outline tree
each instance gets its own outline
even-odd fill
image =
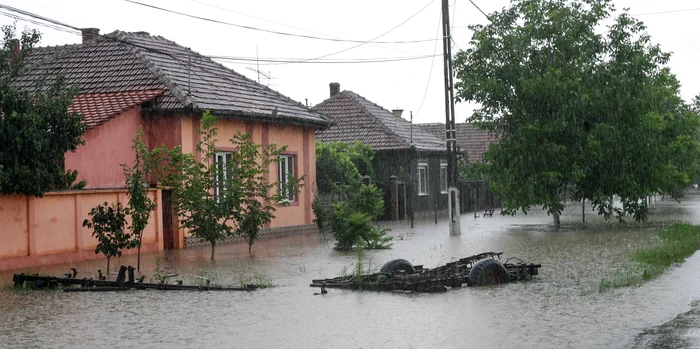
[[[336,241],[335,249],[342,250],[350,250],[357,246],[362,248],[373,249],[386,249],[391,247],[391,243],[392,237],[386,235],[390,229],[382,229],[372,226],[371,222],[374,221],[383,210],[384,201],[382,200],[383,194],[375,185],[366,185],[362,184],[357,192],[352,194],[349,199],[332,205],[334,211],[330,214],[329,221],[329,227]]]
[[[143,132],[140,128],[131,146],[135,156],[132,167],[122,163],[126,184],[128,201],[128,205],[132,219],[132,223],[129,228],[138,241],[137,249],[137,270],[140,270],[140,251],[142,243],[143,232],[147,225],[152,211],[156,209],[156,205],[148,196],[148,184],[147,179],[150,174],[150,166],[153,156],[146,147],[140,140]]]
[[[564,207],[561,194],[568,185],[574,185],[574,198],[590,200],[600,213],[610,212],[612,195],[619,195],[624,207],[615,211],[620,216],[629,214],[642,221],[647,213],[644,197],[663,188],[676,188],[685,181],[696,153],[679,151],[696,149],[696,127],[684,130],[679,125],[695,125],[697,114],[682,112],[686,109],[678,95],[678,82],[665,66],[669,56],[652,43],[643,24],[624,13],[614,18],[607,31],[599,30],[616,10],[610,0],[520,0],[499,12],[490,14],[490,24],[470,26],[474,32],[470,47],[456,55],[455,66],[457,99],[478,102],[481,106],[469,119],[502,136],[500,142],[486,153],[487,175],[495,192],[506,195],[504,212],[514,214],[518,209],[526,213],[532,205],[540,205],[554,217],[555,225],[559,225],[559,216]]]
[[[64,154],[69,151],[75,151],[78,145],[83,144],[82,137],[86,130],[80,115],[68,112],[68,108],[77,92],[76,88],[68,87],[62,77],[53,77],[52,82],[42,79],[29,89],[19,89],[16,85],[16,79],[26,71],[25,59],[42,37],[37,30],[23,30],[19,39],[15,39],[16,30],[14,25],[2,27],[4,38],[0,59],[0,142],[0,166],[2,173],[0,180],[0,194],[21,194],[39,196],[52,189],[77,188],[84,186],[84,182],[72,185],[77,175],[75,171],[64,171]],[[13,50],[14,45],[22,45],[19,52]]]
[[[484,181],[485,179],[483,173],[486,172],[485,168],[489,166],[485,164],[479,164],[471,163],[467,154],[465,154],[464,158],[458,162],[458,166],[459,180],[464,182],[473,181]]]
[[[82,226],[93,229],[92,236],[98,239],[98,244],[95,249],[95,254],[102,253],[107,259],[107,275],[109,274],[110,262],[111,257],[123,255],[121,249],[130,249],[135,247],[139,244],[137,239],[125,229],[126,225],[126,217],[129,213],[129,209],[122,206],[121,203],[110,205],[106,202],[91,209],[89,213],[90,220],[84,219]]]
[[[317,185],[319,193],[337,193],[346,194],[351,190],[359,189],[359,184],[362,180],[362,176],[366,175],[373,179],[375,175],[372,161],[374,157],[374,152],[370,146],[356,141],[353,143],[336,142],[326,143],[316,142],[317,169]]]
[[[217,120],[208,111],[202,116],[201,127],[198,131],[201,136],[195,150],[202,155],[204,161],[198,161],[194,154],[182,153],[180,146],[174,149],[160,148],[161,159],[167,163],[167,175],[163,176],[163,183],[174,188],[172,199],[174,211],[180,218],[180,222],[195,238],[211,243],[211,259],[214,260],[216,243],[236,234],[243,236],[249,244],[249,252],[258,234],[260,227],[273,219],[276,206],[285,206],[289,204],[283,197],[290,192],[294,193],[298,192],[299,180],[290,175],[287,179],[284,191],[271,189],[279,187],[279,182],[270,182],[265,179],[270,165],[278,161],[280,155],[287,147],[278,148],[274,143],[264,148],[251,140],[250,135],[237,132],[230,141],[236,151],[223,153],[218,151],[217,142],[218,131],[214,126]]]
[[[299,190],[302,186],[303,176],[297,179],[290,171],[283,185],[278,182],[271,182],[265,179],[270,165],[280,162],[279,156],[287,147],[278,148],[274,143],[265,148],[253,142],[250,135],[237,132],[230,141],[236,150],[232,158],[232,162],[235,166],[235,174],[232,178],[238,199],[242,203],[233,210],[233,216],[238,226],[236,233],[248,243],[250,256],[253,243],[258,237],[260,229],[275,218],[274,214],[277,206],[289,206],[288,198],[297,195]]]

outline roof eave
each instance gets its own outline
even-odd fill
[[[287,117],[273,116],[272,114],[256,113],[245,113],[240,111],[220,110],[208,110],[211,114],[221,118],[227,118],[248,121],[254,121],[281,124],[314,128],[316,130],[327,129],[330,125],[329,121],[321,120],[309,120],[293,117]],[[152,116],[175,115],[201,115],[206,111],[198,108],[146,108],[141,110],[144,115]]]

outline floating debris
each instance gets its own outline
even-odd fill
[[[322,291],[328,288],[360,289],[367,290],[390,291],[433,292],[445,292],[448,287],[460,287],[464,284],[472,286],[492,285],[521,280],[529,280],[537,274],[541,264],[526,263],[517,258],[510,258],[504,263],[499,262],[502,252],[486,252],[464,258],[432,269],[425,268],[421,265],[412,265],[409,261],[402,259],[397,259],[390,261],[383,265],[379,272],[365,275],[352,275],[326,279],[313,280],[310,287],[321,287]]]
[[[93,292],[138,290],[153,289],[162,290],[218,291],[251,291],[256,290],[260,286],[252,284],[248,284],[241,287],[231,287],[215,285],[211,285],[209,279],[204,279],[205,283],[202,285],[183,285],[182,280],[176,280],[174,284],[169,284],[165,281],[158,283],[145,283],[143,276],[137,279],[134,278],[134,268],[130,266],[121,266],[118,273],[115,281],[105,280],[101,273],[97,280],[90,278],[76,279],[77,271],[71,269],[73,273],[67,273],[62,277],[32,275],[18,274],[14,274],[13,279],[15,287],[33,287],[39,289],[55,289],[62,285],[63,292]],[[177,274],[168,276],[177,276]]]

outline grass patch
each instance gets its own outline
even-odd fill
[[[652,246],[638,250],[631,255],[631,265],[616,271],[608,278],[602,279],[599,286],[599,291],[606,291],[615,288],[639,285],[648,280],[654,279],[664,273],[668,268],[682,262],[700,248],[700,227],[687,224],[676,224],[662,230],[654,239]]]
[[[25,290],[25,288],[21,286],[14,286],[16,285],[12,282],[10,282],[0,286],[0,292],[19,292]]]
[[[259,288],[269,288],[274,286],[271,278],[267,276],[261,275],[254,275],[252,276],[239,277],[239,287],[246,287],[246,285],[251,284],[255,285]]]

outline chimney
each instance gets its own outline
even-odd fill
[[[400,118],[402,114],[403,110],[404,109],[393,109],[392,111],[395,117]]]
[[[19,61],[21,50],[20,45],[20,41],[17,39],[11,39],[10,42],[10,59],[12,63],[16,63]]]
[[[330,88],[330,97],[332,97],[336,95],[340,92],[340,84],[335,82],[329,84]]]
[[[100,29],[98,28],[83,28],[81,29],[82,35],[82,43],[85,44],[91,44],[96,42],[98,37],[99,37],[99,33]]]

